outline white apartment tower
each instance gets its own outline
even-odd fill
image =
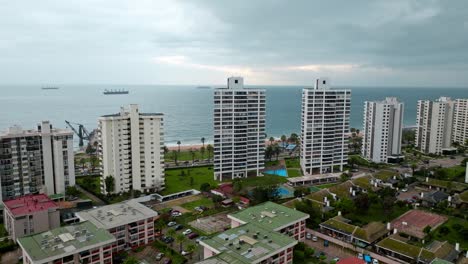
[[[419,100],[417,110],[417,126],[415,142],[417,149],[424,153],[441,154],[443,149],[450,148],[452,143],[452,132],[455,103],[454,101],[447,97],[441,97],[435,101],[425,100]]]
[[[350,109],[351,91],[330,89],[330,85],[327,79],[326,78],[316,79],[314,88],[307,88],[303,89],[302,98],[301,140],[301,148],[300,161],[302,170],[305,175],[329,173],[334,171],[337,165],[341,172],[348,159],[348,140]]]
[[[259,175],[264,168],[265,136],[265,90],[261,89],[250,89],[244,88],[243,77],[229,77],[227,84],[227,88],[219,88],[214,90],[214,178],[217,180],[240,178]]]
[[[101,188],[104,194],[106,191],[104,178],[111,175],[114,179],[113,193],[127,192],[131,190],[148,191],[160,190],[164,188],[164,148],[163,125],[163,114],[157,113],[140,113],[137,105],[133,104],[126,108],[122,107],[120,113],[103,116],[99,118],[99,152],[102,169]]]
[[[7,200],[28,194],[43,193],[48,195],[59,194],[64,194],[66,187],[75,185],[74,153],[73,150],[73,132],[68,130],[59,129],[53,128],[49,121],[44,121],[37,126],[37,130],[24,130],[18,126],[13,126],[7,131],[0,134],[0,196],[2,200]]]
[[[455,103],[454,118],[453,126],[452,141],[460,143],[461,145],[466,144],[468,144],[467,142],[468,138],[468,99],[456,99]]]
[[[389,162],[389,158],[393,157],[398,158],[401,154],[401,148],[403,121],[403,117],[404,105],[394,97],[388,97],[383,101],[366,101],[364,107],[364,133],[362,149],[362,156],[368,160],[379,163],[385,163]]]

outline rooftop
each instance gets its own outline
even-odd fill
[[[13,216],[20,216],[30,214],[41,211],[52,209],[57,209],[58,205],[50,199],[47,195],[43,194],[36,194],[34,195],[29,195],[20,197],[15,199],[4,201],[5,207],[11,212]]]
[[[116,240],[107,230],[98,228],[90,222],[86,221],[73,225],[61,227],[37,234],[30,236],[23,237],[18,239],[18,242],[22,249],[31,257],[33,261],[40,263],[46,263],[54,259],[78,253],[90,249],[108,244],[113,242]]]
[[[391,224],[392,228],[396,228],[399,232],[404,233],[417,238],[423,239],[427,235],[422,231],[426,226],[430,226],[434,230],[442,224],[447,221],[447,217],[432,213],[420,210],[410,210],[401,216],[392,221]]]
[[[365,264],[366,262],[362,259],[360,259],[356,257],[347,257],[349,258],[345,258],[338,261],[337,264]]]
[[[272,202],[265,202],[265,203],[245,209],[236,213],[228,215],[229,218],[233,218],[245,223],[253,223],[261,226],[268,229],[272,230],[276,230],[297,221],[304,220],[310,217],[309,215],[282,205],[277,204]]]
[[[457,182],[451,181],[447,181],[430,178],[429,178],[427,182],[426,181],[422,181],[421,184],[426,185],[434,186],[444,188],[450,189],[457,192],[461,192],[466,189],[468,189],[468,184]]]
[[[344,218],[340,216],[337,216],[326,221],[321,224],[321,226],[324,226],[353,236],[364,241],[371,243],[384,235],[387,231],[385,224],[378,222],[372,222],[367,225],[363,227],[356,226],[346,222]]]
[[[377,242],[377,246],[397,253],[403,255],[413,258],[417,258],[419,256],[427,260],[430,260],[434,258],[434,253],[431,252],[423,248],[409,244],[406,243],[397,239],[395,236],[391,236],[384,239],[378,243]]]
[[[250,263],[260,261],[273,255],[278,253],[280,250],[284,250],[297,244],[296,240],[285,235],[275,232],[271,232],[271,230],[252,223],[250,223],[231,229],[200,242],[203,246],[211,248],[216,250],[218,254],[215,259],[215,262],[207,262],[210,263]]]
[[[157,212],[134,200],[129,200],[120,203],[108,205],[93,209],[83,211],[76,213],[77,217],[83,220],[90,221],[98,227],[107,229],[128,224],[131,223],[158,216]]]

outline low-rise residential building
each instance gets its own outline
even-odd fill
[[[231,218],[231,229],[247,223],[254,223],[268,229],[288,235],[297,240],[301,241],[305,239],[305,221],[310,217],[309,215],[282,205],[271,202],[265,202],[265,203],[245,209],[236,213],[227,215],[230,220]]]
[[[112,248],[111,246],[115,239],[109,232],[102,228],[97,227],[88,221],[73,225],[56,228],[48,231],[33,235],[24,237],[18,239],[18,243],[22,251],[23,263],[28,264],[69,264],[82,263],[105,264],[112,264]]]
[[[76,216],[82,221],[90,221],[98,227],[108,230],[117,240],[112,246],[114,252],[118,252],[130,248],[135,248],[149,243],[154,241],[154,222],[158,216],[157,212],[134,200],[130,200],[119,203],[109,205],[76,213]]]
[[[350,221],[340,216],[336,216],[320,224],[321,231],[327,235],[344,241],[350,243],[357,245],[361,247],[365,247],[373,243],[384,236],[389,232],[384,224],[380,222],[372,222],[363,227],[356,226],[351,224]]]
[[[21,237],[49,230],[60,226],[60,215],[58,205],[50,199],[44,194],[38,194],[34,195],[29,195],[10,200],[4,201],[4,221],[5,229],[14,241]]]
[[[226,231],[215,236],[209,239],[200,241],[200,245],[204,246],[204,256],[205,260],[199,263],[227,263],[231,264],[236,263],[292,263],[293,257],[293,248],[298,242],[294,239],[286,235],[275,232],[253,223],[248,223]]]
[[[448,201],[449,197],[450,196],[446,193],[445,192],[436,190],[437,191],[433,191],[425,193],[424,194],[421,200],[422,200],[422,205],[426,207],[433,207],[440,203],[440,202],[447,201]]]

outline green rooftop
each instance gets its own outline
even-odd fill
[[[425,180],[421,183],[424,185],[429,185],[444,188],[448,188],[454,191],[460,192],[468,188],[468,184],[466,184],[458,182],[441,180],[430,178],[429,178],[427,183]]]
[[[49,195],[49,197],[51,200],[55,200],[62,199],[66,196],[64,194],[58,193],[60,194],[55,194]]]
[[[206,240],[202,240],[200,244],[216,249],[220,253],[212,261],[206,263],[221,263],[225,262],[233,264],[250,263],[263,259],[265,257],[269,257],[279,249],[287,247],[291,247],[297,244],[296,240],[288,236],[275,232],[256,224],[248,223],[216,235]]]
[[[437,258],[436,258],[429,264],[453,264],[452,262]]]
[[[18,239],[18,242],[22,249],[31,257],[33,261],[40,261],[49,258],[55,259],[77,253],[89,249],[114,242],[115,238],[107,230],[98,228],[90,222],[86,221],[76,224],[57,228],[44,232],[29,236],[23,237]]]
[[[228,215],[231,217],[239,220],[245,223],[253,223],[261,226],[264,228],[271,230],[276,230],[290,224],[290,223],[309,218],[309,215],[282,205],[277,204],[272,202],[265,202],[265,203],[245,209],[236,213]]]
[[[468,203],[468,190],[464,192],[460,194],[459,193],[459,197],[461,200],[462,201],[466,203]]]
[[[395,252],[412,258],[416,258],[420,257],[426,260],[430,260],[434,258],[434,253],[431,252],[423,248],[405,243],[405,242],[400,241],[392,237],[388,237],[378,243],[377,242],[377,246]]]

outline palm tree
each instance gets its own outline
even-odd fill
[[[196,152],[192,150],[194,149],[190,149],[189,151],[192,158],[192,165],[194,162],[196,153],[194,153]]]
[[[82,166],[82,167],[83,172],[85,167],[86,161],[86,159],[85,158],[81,158],[79,161]]]
[[[169,151],[168,147],[166,146],[163,147],[164,155],[168,155],[167,154]]]
[[[203,146],[204,148],[205,139],[206,138],[202,137],[201,140]]]
[[[275,140],[274,137],[270,137],[269,139],[270,143],[271,146]]]
[[[265,158],[269,160],[270,162],[273,154],[273,150],[271,145],[270,145],[266,147],[265,152]]]
[[[177,165],[178,154],[179,153],[175,150],[172,151],[172,156],[174,160],[175,165]]]
[[[283,147],[287,139],[286,135],[282,135],[281,138],[281,142],[283,143]]]
[[[418,164],[416,162],[412,162],[414,163],[411,163],[412,174],[414,175],[415,171],[418,167]]]
[[[205,152],[205,148],[203,145],[200,149],[200,153],[203,160]]]
[[[178,152],[180,152],[180,148],[181,142],[180,140],[178,141],[177,142],[178,148]]]
[[[213,152],[213,146],[209,144],[208,144],[206,148],[206,149],[208,152],[208,158],[210,159]]]
[[[178,234],[175,239],[176,242],[179,243],[179,252],[183,251],[182,250],[183,241],[184,243],[186,239],[185,235],[181,234]]]
[[[281,151],[280,146],[279,148],[278,144],[274,144],[276,145],[273,145],[273,153],[276,157],[276,160],[278,160],[279,155]]]

